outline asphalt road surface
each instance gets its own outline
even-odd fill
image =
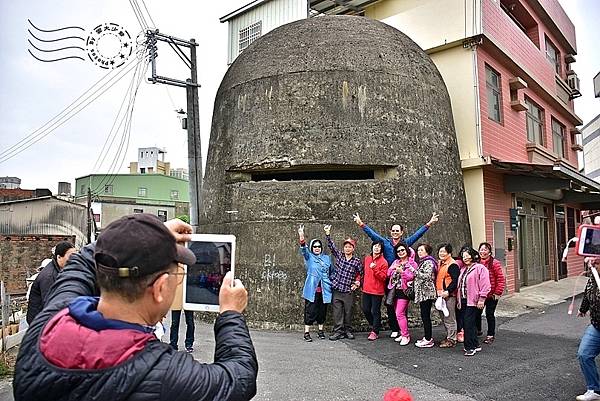
[[[497,339],[492,346],[483,345],[483,351],[472,357],[463,357],[462,346],[451,349],[418,349],[412,343],[404,348],[385,336],[372,343],[366,340],[367,333],[358,333],[355,340],[330,341],[314,339],[312,343],[302,341],[302,333],[253,331],[252,335],[259,359],[258,393],[254,400],[265,401],[274,400],[381,400],[386,389],[397,386],[405,387],[411,391],[416,401],[443,400],[453,401],[556,400],[574,400],[576,395],[585,392],[585,386],[575,357],[579,339],[590,320],[567,315],[568,302],[541,310],[536,310],[511,320],[499,320]],[[212,326],[197,323],[194,357],[203,362],[212,362],[214,346]],[[12,400],[10,379],[0,380],[0,401]],[[422,337],[422,329],[411,329],[413,341]],[[443,328],[434,327],[434,338],[443,339]],[[182,320],[180,330],[180,343],[183,343],[185,325]],[[580,301],[576,300],[576,309]]]

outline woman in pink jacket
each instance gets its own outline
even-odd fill
[[[387,274],[390,279],[388,285],[389,289],[396,287],[395,293],[396,297],[396,305],[395,307],[396,315],[400,328],[401,336],[396,338],[394,341],[399,342],[403,346],[410,344],[410,336],[408,328],[408,324],[407,313],[410,299],[405,292],[410,284],[411,287],[418,266],[414,260],[414,252],[405,242],[399,242],[394,248],[396,259],[389,268]]]
[[[488,268],[491,288],[489,293],[485,302],[485,312],[487,323],[487,336],[483,342],[486,344],[492,344],[495,338],[495,312],[497,304],[505,289],[505,278],[501,264],[499,260],[494,258],[491,252],[492,250],[491,244],[484,242],[479,245],[479,252],[481,259],[481,263]],[[478,335],[483,334],[481,330],[481,318],[482,310],[479,311],[480,318],[476,319]]]
[[[470,247],[462,251],[462,260],[464,264],[464,268],[461,272],[458,282],[458,307],[464,311],[464,340],[465,356],[473,356],[476,352],[481,351],[477,336],[476,319],[480,316],[478,311],[484,308],[486,298],[491,288],[489,277],[489,273],[486,267],[479,263],[480,257],[477,251]]]

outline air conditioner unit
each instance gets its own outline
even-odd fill
[[[577,95],[581,94],[580,93],[580,81],[576,74],[574,73],[567,76],[567,82],[568,86],[572,89],[572,94]]]

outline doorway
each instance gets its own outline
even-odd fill
[[[517,198],[517,208],[520,216],[520,220],[518,235],[520,245],[519,249],[520,271],[520,284],[523,286],[528,286],[540,283],[549,279],[549,265],[550,261],[549,248],[549,233],[548,218],[550,205],[534,201],[529,199]]]

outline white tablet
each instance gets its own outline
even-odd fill
[[[235,254],[235,246],[236,238],[232,235],[202,234],[194,234],[191,241],[185,245],[196,255],[196,264],[185,266],[186,273],[183,284],[183,307],[185,310],[219,312],[219,291],[225,274],[230,271],[234,274]]]

